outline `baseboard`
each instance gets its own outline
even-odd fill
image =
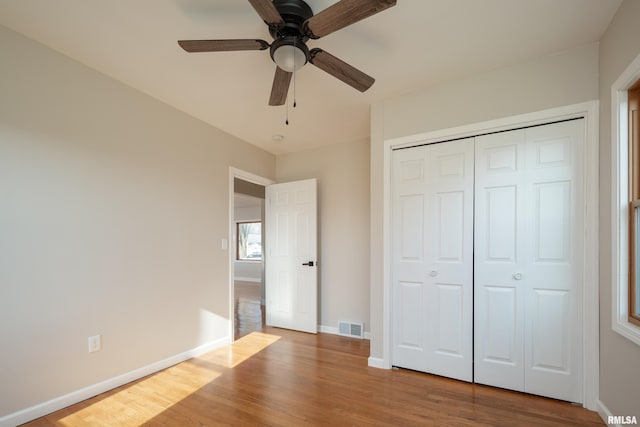
[[[607,407],[605,404],[598,399],[597,402],[597,411],[603,421],[607,426],[618,427],[624,427],[624,425],[637,425],[639,420],[640,416],[636,415],[626,414],[615,416]],[[610,424],[609,422],[611,416],[612,421]]]
[[[318,331],[321,333],[326,333],[331,334],[338,335],[338,328],[336,327],[331,327],[323,325],[318,325]]]
[[[380,369],[387,369],[385,366],[384,361],[383,359],[374,357],[369,357],[368,360],[368,366]]]
[[[229,336],[197,347],[192,349],[142,367],[103,381],[50,400],[13,413],[0,417],[0,427],[13,427],[41,417],[61,409],[136,380],[167,368],[176,364],[231,343]]]
[[[607,407],[605,404],[598,399],[597,402],[597,411],[603,421],[607,426],[618,427],[624,427],[624,425],[637,425],[639,416],[635,415],[627,414],[615,416]],[[608,423],[611,418],[612,422]]]
[[[257,283],[262,283],[261,278],[245,277],[234,277],[234,281],[248,282]]]
[[[612,414],[603,402],[601,402],[598,398],[597,403],[597,412],[605,423],[606,425],[609,416],[612,416]]]
[[[326,333],[330,334],[339,335],[339,329],[336,327],[332,327],[324,325],[318,325],[318,331],[322,333]],[[365,331],[364,335],[364,339],[370,340],[370,333]]]

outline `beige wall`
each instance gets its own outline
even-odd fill
[[[221,239],[228,236],[229,165],[269,178],[275,178],[275,157],[188,116],[0,26],[0,417],[194,348],[229,339],[228,252],[221,249]],[[102,333],[103,351],[87,353],[87,336]]]
[[[600,48],[600,190],[601,197],[600,220],[600,391],[600,400],[615,415],[635,415],[640,418],[640,400],[637,391],[640,380],[640,347],[612,330],[612,282],[611,249],[611,187],[612,183],[611,168],[612,155],[611,150],[611,87],[621,74],[640,53],[640,0],[625,0],[612,21],[601,41]]]
[[[364,322],[366,331],[370,331],[369,320],[369,145],[367,140],[353,143],[331,145],[327,147],[277,156],[277,181],[282,182],[314,178],[318,180],[319,265],[319,325],[337,329],[339,320],[358,322]]]
[[[383,278],[388,272],[383,264],[383,191],[384,175],[383,171],[384,141],[388,139],[481,122],[598,99],[598,45],[594,43],[491,72],[382,102],[372,106],[371,138],[371,352],[373,358],[383,358]]]
[[[516,115],[600,98],[600,165],[602,206],[600,211],[601,355],[600,399],[615,414],[637,414],[637,400],[629,391],[640,382],[640,371],[620,368],[640,360],[640,348],[611,331],[610,204],[610,85],[638,53],[640,1],[626,0],[601,41],[600,60],[596,43],[372,105],[370,140],[274,157],[16,34],[0,26],[0,343],[0,417],[195,347],[228,337],[228,253],[220,249],[220,241],[228,232],[228,169],[230,165],[280,182],[317,177],[319,188],[320,266],[319,324],[336,328],[338,320],[364,321],[372,336],[371,356],[382,357],[382,281],[383,141],[387,139]],[[103,334],[103,351],[87,355],[87,335]]]

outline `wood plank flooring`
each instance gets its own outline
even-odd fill
[[[300,426],[304,425],[335,426],[599,426],[604,425],[597,414],[567,403],[405,370],[382,370],[368,367],[369,341],[324,334],[313,335],[266,327],[262,332],[250,333],[233,344],[182,363],[168,369],[31,422],[27,426],[249,426]]]
[[[234,281],[234,339],[236,340],[254,331],[261,331],[265,323],[265,308],[262,304],[262,284],[260,283],[241,281]]]

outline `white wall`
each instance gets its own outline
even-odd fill
[[[228,236],[229,165],[269,178],[275,178],[275,157],[0,26],[0,418],[18,411],[205,344],[229,340],[228,252],[221,250],[221,239]],[[87,353],[87,336],[102,333],[103,351]]]
[[[238,281],[243,281],[260,283],[262,280],[262,262],[258,261],[235,261],[234,266],[234,279]]]
[[[640,2],[636,0],[624,0],[601,41],[600,48],[600,190],[601,197],[600,222],[600,372],[600,399],[614,415],[635,415],[640,418],[640,400],[637,390],[640,383],[640,347],[612,330],[612,300],[611,231],[611,146],[611,87],[621,74],[640,53]]]
[[[365,330],[369,331],[369,149],[367,140],[352,143],[332,145],[322,148],[277,156],[277,181],[282,182],[314,178],[318,179],[319,275],[319,322],[323,330],[334,332],[330,328],[337,328],[339,320],[365,322]]]
[[[371,137],[371,358],[383,359],[383,276],[389,273],[383,263],[383,230],[384,140],[486,121],[598,99],[598,44],[591,44],[450,83],[372,105]]]

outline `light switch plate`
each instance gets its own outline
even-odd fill
[[[88,351],[89,353],[96,352],[100,350],[101,350],[101,335],[93,335],[95,336],[90,336],[88,339]]]

